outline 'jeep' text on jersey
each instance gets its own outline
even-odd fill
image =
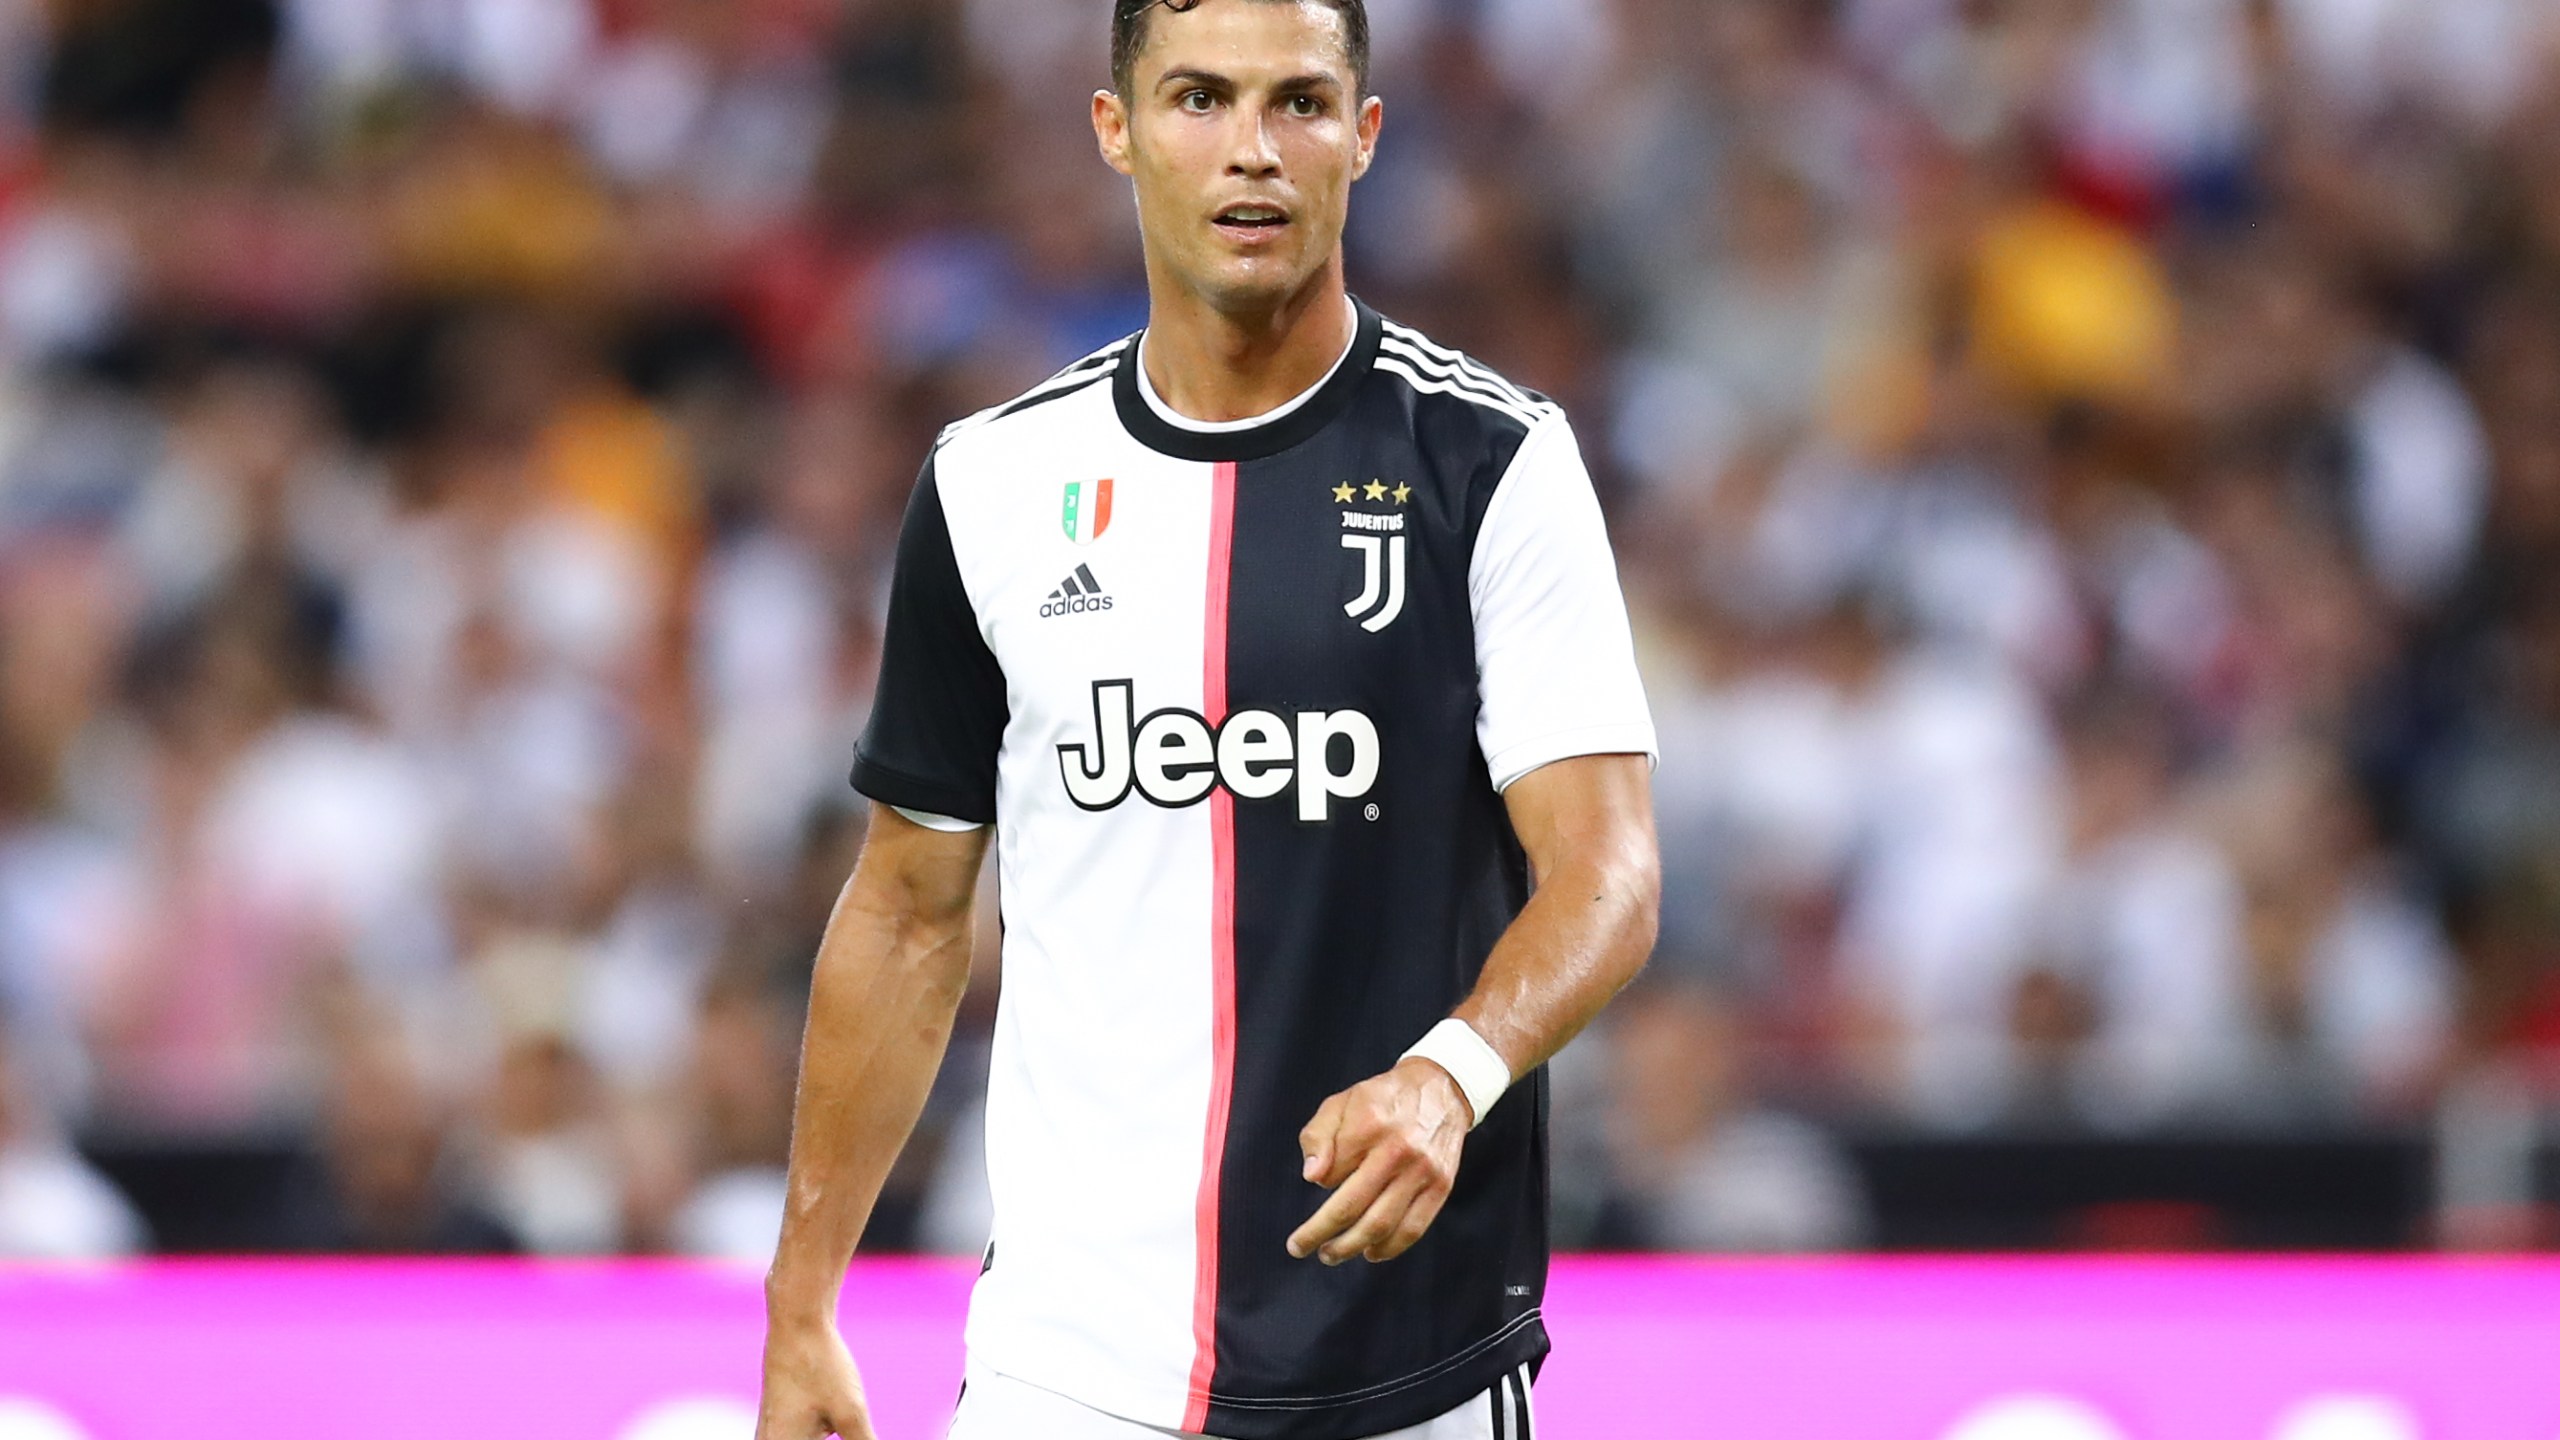
[[[1394,1430],[1444,1413],[1544,1353],[1547,1196],[1544,1076],[1519,1083],[1468,1137],[1454,1193],[1425,1239],[1395,1262],[1334,1267],[1288,1257],[1283,1241],[1326,1197],[1302,1178],[1298,1133],[1327,1096],[1382,1071],[1466,996],[1529,886],[1500,792],[1524,773],[1562,757],[1655,749],[1603,523],[1571,429],[1555,405],[1361,307],[1355,342],[1330,377],[1293,405],[1253,423],[1203,428],[1172,417],[1143,382],[1134,337],[945,432],[914,493],[900,542],[877,699],[853,769],[856,787],[883,804],[996,826],[1005,937],[986,1125],[995,1237],[968,1323],[972,1363],[1139,1422],[1247,1440],[1336,1440]]]

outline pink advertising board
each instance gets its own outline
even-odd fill
[[[2560,1263],[2416,1260],[1683,1262],[1594,1259],[1559,1263],[1548,1307],[1559,1349],[1539,1385],[1540,1435],[1575,1440],[2560,1440]],[[335,1440],[748,1440],[761,1299],[752,1275],[674,1265],[218,1264],[0,1270],[0,1440]],[[959,1324],[970,1268],[896,1261],[859,1266],[847,1289],[846,1329],[872,1387],[884,1440],[936,1440],[959,1378]]]

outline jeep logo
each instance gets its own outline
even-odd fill
[[[1380,744],[1375,724],[1361,711],[1302,711],[1292,719],[1263,709],[1236,712],[1215,728],[1196,712],[1170,707],[1136,718],[1131,680],[1094,682],[1095,743],[1058,745],[1060,769],[1070,798],[1081,808],[1097,812],[1118,806],[1133,790],[1155,805],[1174,808],[1195,804],[1220,785],[1241,799],[1263,800],[1295,787],[1297,819],[1315,824],[1329,819],[1331,799],[1366,795],[1378,777]],[[1336,769],[1337,751],[1347,748],[1347,765]]]

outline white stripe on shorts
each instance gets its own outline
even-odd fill
[[[1152,1427],[1096,1410],[1054,1392],[993,1372],[973,1369],[964,1388],[947,1440],[1191,1440],[1183,1432]],[[1371,1438],[1375,1440],[1533,1440],[1530,1375],[1525,1366],[1506,1375],[1489,1391],[1430,1421]]]

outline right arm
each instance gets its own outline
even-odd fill
[[[850,780],[875,802],[862,854],[829,919],[815,969],[795,1108],[783,1227],[767,1286],[768,1326],[757,1440],[875,1440],[858,1376],[836,1325],[836,1307],[847,1264],[893,1162],[913,1129],[941,1059],[970,973],[972,899],[996,812],[998,761],[1009,712],[1006,678],[979,625],[959,566],[935,460],[929,460],[909,501],[892,576],[877,688]],[[908,820],[895,806],[977,823],[973,830],[947,832]]]
[[[917,1121],[945,1049],[970,974],[972,899],[990,829],[947,833],[916,824],[886,805],[875,805],[860,857],[831,914],[816,962],[794,1114],[785,1213],[778,1251],[766,1282],[768,1323],[757,1440],[810,1440],[833,1433],[849,1440],[874,1440],[861,1385],[836,1324],[836,1306],[848,1263],[891,1166]]]

